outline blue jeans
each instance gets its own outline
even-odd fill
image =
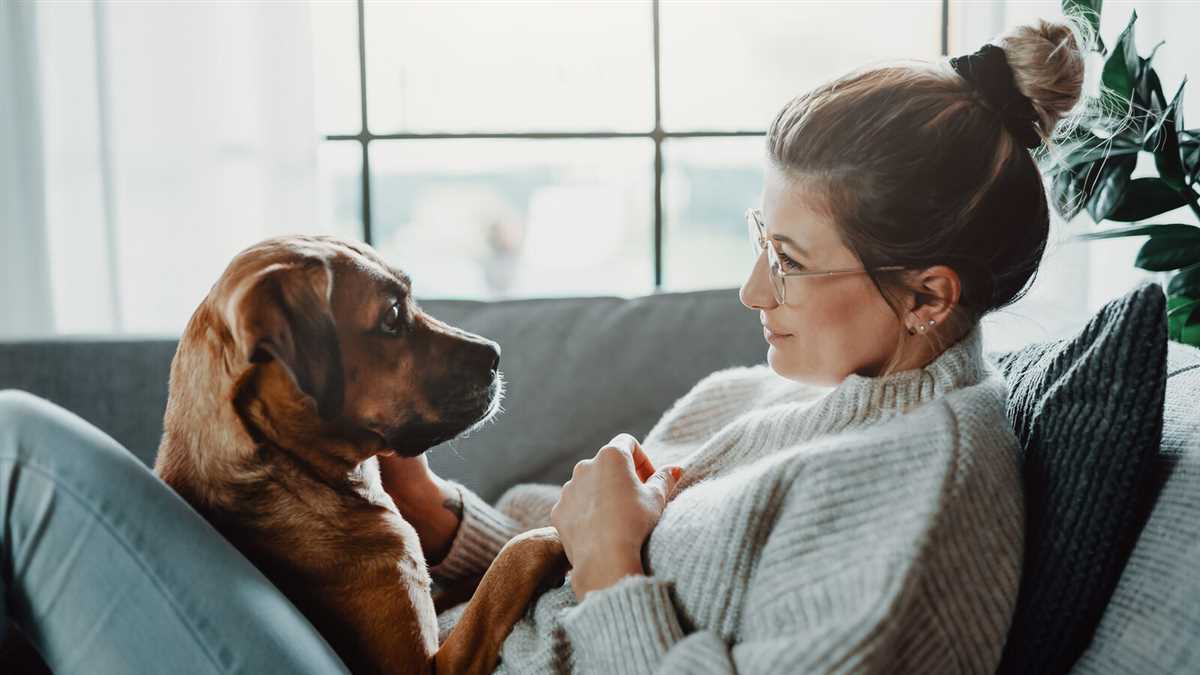
[[[347,673],[345,666],[307,620],[259,571],[188,505],[128,451],[104,433],[68,411],[21,391],[4,391],[0,393],[0,632],[9,618],[18,624],[56,674],[201,673]]]

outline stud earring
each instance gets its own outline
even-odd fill
[[[923,334],[931,327],[935,325],[935,320],[931,319],[927,323],[922,323],[916,326],[916,329],[910,326],[906,328],[909,335],[914,335],[918,333]]]

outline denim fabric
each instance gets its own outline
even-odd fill
[[[55,674],[86,673],[94,675],[165,672],[186,673],[347,673],[343,664],[302,614],[245,558],[129,451],[76,415],[24,392],[0,391],[0,628],[10,617],[32,641]]]

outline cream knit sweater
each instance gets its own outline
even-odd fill
[[[851,375],[833,390],[804,386],[776,376],[765,366],[718,371],[700,382],[662,417],[642,443],[656,465],[678,461],[685,469],[657,526],[642,549],[646,576],[630,576],[577,604],[569,583],[544,593],[506,639],[498,672],[513,673],[994,673],[1017,597],[1022,555],[1024,507],[1019,480],[1016,440],[1005,415],[1006,385],[983,358],[979,327],[924,368],[876,378]],[[521,484],[506,492],[495,509],[461,485],[465,516],[447,557],[430,571],[444,581],[484,571],[506,539],[526,529],[547,524],[559,487]],[[443,632],[460,616],[461,607],[440,616]]]

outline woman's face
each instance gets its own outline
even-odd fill
[[[898,344],[904,327],[867,274],[788,278],[786,305],[779,305],[772,290],[766,255],[760,255],[739,294],[743,305],[758,312],[768,346],[768,364],[778,375],[802,382],[830,386],[838,384],[851,373],[874,376],[889,362]],[[862,268],[862,264],[842,242],[835,225],[823,206],[822,196],[801,181],[792,180],[768,160],[760,213],[768,236],[776,246],[785,271],[845,269]]]

